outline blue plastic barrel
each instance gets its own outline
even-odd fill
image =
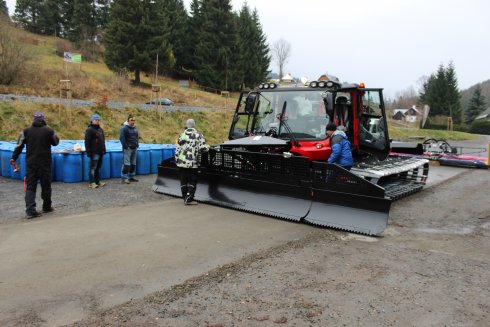
[[[121,176],[121,172],[123,160],[123,154],[121,150],[118,151],[114,150],[115,151],[111,151],[111,155],[110,159],[111,165],[111,178],[120,178]]]
[[[64,157],[63,153],[52,153],[52,166],[53,164],[52,170],[53,174],[52,179],[54,181],[63,181],[64,179]]]
[[[158,173],[158,165],[160,165],[163,159],[163,152],[161,148],[161,146],[154,146],[150,151],[150,173],[155,174],[153,173]]]
[[[87,155],[86,152],[83,152],[82,155],[82,170],[83,168],[82,179],[84,181],[89,181],[89,171],[88,173],[90,163],[90,159]]]
[[[111,178],[111,154],[112,153],[108,152],[107,153],[103,155],[103,159],[101,168],[100,173],[100,178],[103,179],[107,179]]]
[[[173,148],[168,145],[166,147],[162,149],[162,160],[165,160],[170,158],[174,156],[175,150],[175,148]]]
[[[5,142],[0,141],[0,176],[3,176],[2,171],[1,156],[2,158],[3,144]]]
[[[26,153],[24,152],[22,152],[17,159],[17,163],[20,167],[20,169],[18,172],[14,172],[14,166],[11,165],[10,167],[11,171],[11,178],[21,180],[25,177],[26,173]]]
[[[6,149],[4,148],[1,153],[1,161],[2,175],[5,177],[11,177],[11,169],[10,164],[9,162],[12,156],[13,152],[12,150]]]
[[[100,179],[106,179],[110,178],[111,171],[110,162],[110,155],[108,151],[106,154],[104,154],[101,168],[100,173]],[[82,159],[82,169],[83,171],[82,176],[82,180],[85,181],[89,181],[89,173],[90,159],[87,155],[86,152],[83,152]]]
[[[140,147],[137,152],[137,154],[136,173],[139,175],[149,174],[150,172],[150,152],[149,148],[144,148]]]
[[[66,183],[74,183],[82,181],[83,172],[82,171],[83,168],[82,163],[82,157],[81,152],[72,152],[64,154],[63,159],[63,181]]]

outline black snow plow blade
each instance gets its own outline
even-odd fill
[[[383,232],[386,227],[391,203],[390,199],[384,198],[384,188],[371,183],[356,175],[335,165],[317,162],[311,163],[306,157],[294,157],[286,158],[281,155],[225,150],[217,151],[213,149],[201,156],[198,183],[195,197],[197,201],[293,221],[303,221],[317,225],[370,235],[377,235]],[[158,176],[153,189],[157,192],[180,197],[181,195],[178,169],[170,159],[163,162],[158,168]]]

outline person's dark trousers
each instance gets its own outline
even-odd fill
[[[103,154],[92,154],[92,157],[90,158],[89,171],[89,183],[92,184],[92,183],[99,184],[100,180],[100,172],[102,164]]]
[[[191,202],[194,198],[195,193],[197,185],[198,169],[194,168],[180,168],[180,178],[182,197],[186,203]]]
[[[26,174],[26,192],[25,196],[26,208],[26,215],[33,215],[36,211],[36,192],[38,181],[40,181],[41,187],[41,197],[43,200],[43,210],[47,210],[50,209],[52,204],[51,199],[51,195],[52,191],[51,186],[51,166],[50,162],[45,164],[27,165]]]

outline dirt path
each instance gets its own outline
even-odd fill
[[[308,238],[290,242],[262,252],[253,254],[231,264],[217,268],[183,283],[99,313],[76,324],[78,326],[149,326],[270,326],[280,324],[291,326],[448,326],[488,326],[490,315],[490,204],[486,190],[490,182],[489,171],[469,170],[456,178],[396,203],[392,210],[390,224],[383,237],[376,238],[320,229]]]
[[[136,230],[128,230],[124,222],[131,220],[123,214],[131,208],[146,208],[141,214],[149,214],[157,201],[162,201],[162,195],[149,192],[155,176],[141,176],[140,183],[126,186],[113,179],[103,190],[89,190],[85,184],[54,183],[55,212],[33,223],[47,226],[44,245],[58,251],[38,257],[39,249],[32,249],[34,255],[30,258],[27,246],[0,247],[0,259],[15,264],[15,253],[26,256],[26,262],[41,263],[47,270],[37,277],[28,265],[16,277],[28,297],[17,304],[18,313],[7,319],[0,309],[0,323],[7,326],[52,326],[68,313],[77,326],[262,326],[324,326],[329,325],[380,326],[487,326],[490,312],[490,203],[487,190],[490,180],[489,171],[438,167],[432,170],[432,179],[440,181],[452,176],[455,169],[460,175],[393,204],[389,226],[382,237],[374,238],[326,229],[312,228],[248,214],[203,205],[198,207],[202,216],[213,221],[206,226],[220,237],[226,236],[234,247],[228,249],[218,246],[219,253],[203,243],[200,247],[215,255],[214,259],[208,254],[196,257],[196,264],[172,275],[155,264],[150,276],[138,269],[154,252],[167,247],[142,234],[162,229],[150,220],[141,221]],[[136,249],[120,247],[112,261],[103,257],[96,243],[81,244],[86,249],[94,248],[94,256],[75,256],[76,243],[62,241],[70,238],[70,233],[49,239],[65,223],[72,234],[97,236],[94,229],[77,226],[83,219],[95,219],[101,208],[108,208],[106,215],[122,215],[115,230],[137,235]],[[23,200],[19,182],[0,179],[1,233],[23,225]],[[86,264],[97,267],[99,274],[74,277],[74,271],[65,276],[63,270],[73,266]],[[237,220],[250,224],[241,227],[219,223],[220,219],[230,219],[230,211]],[[89,291],[65,288],[63,282],[79,281],[89,287]],[[194,232],[186,234],[188,244],[199,227],[193,223],[192,214],[184,218]],[[29,221],[24,234],[32,242],[36,241],[29,229],[36,227]],[[13,304],[5,292],[0,292],[0,300]],[[42,308],[52,308],[51,317],[40,314]],[[58,281],[61,296],[55,294],[56,287],[47,287]],[[10,289],[10,285],[2,278],[0,288]],[[102,226],[109,231],[112,223],[109,219]],[[102,237],[98,242],[109,243],[111,239]],[[63,257],[74,257],[63,264]],[[119,269],[102,268],[108,264]],[[75,220],[72,215],[85,213]],[[135,255],[124,256],[127,250]],[[27,272],[33,276],[22,279]]]

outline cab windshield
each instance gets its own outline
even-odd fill
[[[306,89],[303,91],[287,91],[277,90],[261,92],[258,103],[255,116],[252,122],[252,134],[271,134],[280,138],[284,138],[309,139],[314,140],[326,138],[325,128],[329,121],[322,96],[323,90],[312,90]],[[283,113],[283,123],[279,118]],[[284,114],[283,110],[285,102],[286,104]]]

